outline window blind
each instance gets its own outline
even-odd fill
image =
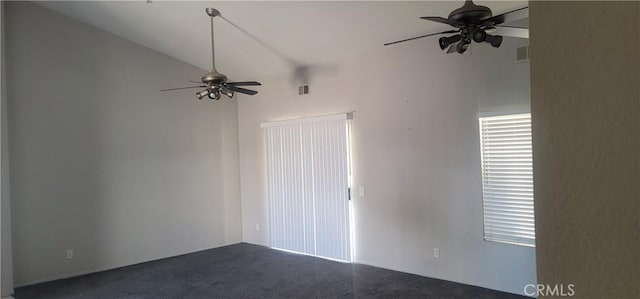
[[[348,133],[348,115],[334,116],[264,123],[266,137],[271,247],[344,261],[351,261],[348,186],[349,178]]]
[[[484,240],[512,243],[531,246],[535,245],[534,201],[533,192],[531,121],[531,114],[516,114],[510,115],[487,117],[479,117],[481,144],[484,227]]]

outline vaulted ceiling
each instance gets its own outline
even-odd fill
[[[38,3],[63,14],[95,26],[119,36],[206,70],[211,66],[209,17],[205,13],[205,7],[215,7],[226,19],[215,18],[216,63],[217,69],[235,80],[251,79],[256,77],[289,71],[296,66],[310,64],[345,55],[354,55],[361,51],[379,48],[386,42],[449,29],[446,25],[420,20],[421,15],[447,16],[450,11],[462,5],[464,1],[413,1],[409,2],[389,1],[324,1],[320,2],[300,1],[271,2],[265,1],[250,2],[240,1],[218,2],[214,1],[139,1],[51,1]],[[489,6],[493,11],[494,15],[527,6],[527,1],[476,1],[477,4]],[[436,38],[430,46],[437,47]],[[395,46],[411,46],[407,43]]]

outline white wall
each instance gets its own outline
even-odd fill
[[[640,154],[640,3],[636,1],[571,2],[531,1],[532,62],[531,66],[535,193],[536,228],[538,240],[537,257],[538,276],[540,283],[553,286],[573,284],[576,298],[640,298]],[[585,22],[575,23],[568,15],[579,16]]]
[[[11,187],[13,218],[14,275],[16,286],[171,256],[238,242],[241,238],[237,164],[236,101],[200,102],[195,99],[195,91],[159,93],[158,89],[183,86],[191,79],[197,79],[204,71],[68,18],[32,3],[8,2],[5,8],[9,134]],[[66,249],[75,250],[74,260],[65,260]]]
[[[536,282],[535,249],[483,241],[481,170],[477,116],[479,112],[496,111],[529,111],[529,64],[515,64],[515,45],[526,44],[526,41],[508,41],[499,49],[474,45],[470,55],[442,54],[434,38],[388,47],[377,45],[374,50],[349,57],[328,60],[316,69],[318,75],[310,81],[310,96],[298,97],[289,75],[261,79],[263,84],[257,96],[239,101],[239,125],[243,239],[247,242],[268,245],[268,218],[263,135],[258,123],[265,121],[355,111],[352,128],[353,184],[366,187],[366,197],[354,197],[355,216],[356,260],[362,263],[516,293],[523,293],[523,285]],[[440,259],[433,259],[433,247],[440,248]],[[256,224],[263,228],[257,232]]]

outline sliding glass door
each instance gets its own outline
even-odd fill
[[[351,261],[351,249],[349,211],[349,165],[348,114],[327,117],[309,118],[299,120],[268,123],[264,124],[266,137],[270,218],[271,247],[345,261]]]

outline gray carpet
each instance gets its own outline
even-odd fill
[[[87,275],[18,288],[13,296],[17,299],[34,298],[357,298],[527,298],[507,293],[358,264],[340,263],[312,257],[283,252],[256,245],[242,243],[181,256],[144,263]]]

